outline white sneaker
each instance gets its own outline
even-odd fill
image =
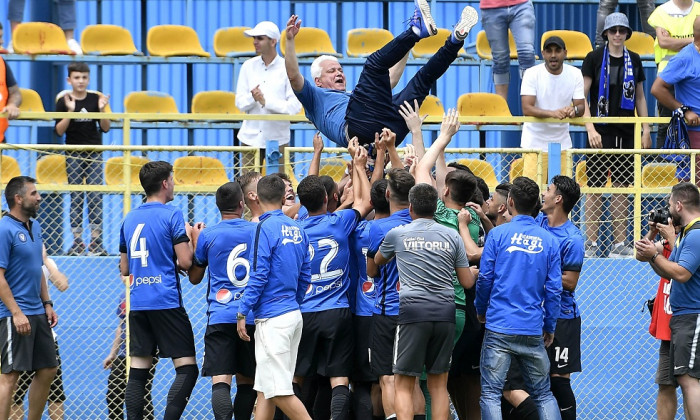
[[[14,54],[14,50],[13,45],[11,42],[6,49],[8,52],[8,54]]]
[[[478,14],[474,8],[470,6],[466,6],[462,11],[460,21],[455,25],[453,33],[456,39],[463,41],[467,36],[470,30],[475,26],[478,21]]]
[[[83,53],[81,48],[79,44],[75,39],[72,38],[67,40],[68,45],[71,51],[78,55],[82,55]]]
[[[632,258],[634,255],[634,251],[630,245],[620,243],[622,244],[614,245],[609,255],[609,258]]]

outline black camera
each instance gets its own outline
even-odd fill
[[[659,223],[664,225],[668,224],[668,220],[671,216],[668,207],[663,207],[651,211],[649,215],[649,222]]]

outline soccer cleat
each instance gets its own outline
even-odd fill
[[[413,0],[416,7],[413,17],[410,20],[410,25],[415,28],[415,30],[420,38],[425,38],[437,34],[437,27],[430,11],[430,6],[428,0]]]
[[[462,11],[460,20],[456,24],[454,28],[453,35],[457,40],[462,41],[466,38],[470,30],[475,26],[478,21],[478,16],[477,12],[474,8],[470,6],[466,6]]]

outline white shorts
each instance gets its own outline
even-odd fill
[[[254,389],[263,393],[266,399],[278,396],[294,395],[292,384],[299,344],[301,338],[303,322],[300,310],[296,310],[273,318],[256,320],[255,341],[255,353],[257,365],[255,376]]]

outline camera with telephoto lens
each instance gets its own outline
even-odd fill
[[[649,215],[649,222],[652,222],[666,225],[668,223],[668,219],[671,218],[670,212],[667,207],[663,207],[651,211]]]

